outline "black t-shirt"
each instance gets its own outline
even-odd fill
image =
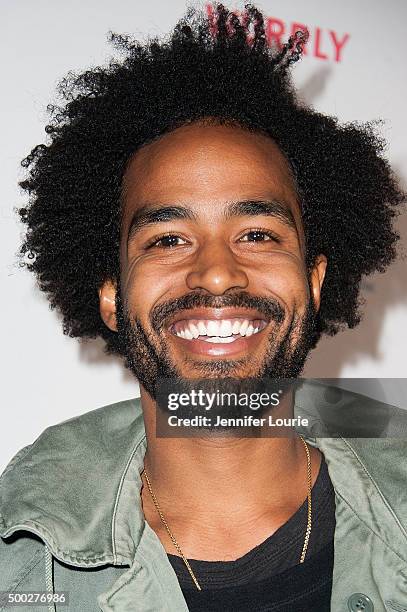
[[[169,554],[168,557],[175,571],[188,606],[191,612],[287,612],[328,611],[331,591],[333,560],[333,541],[335,526],[335,501],[334,492],[325,461],[322,459],[321,467],[312,491],[313,515],[313,524],[306,557],[304,564],[299,564],[307,521],[307,504],[306,500],[294,515],[272,535],[245,555],[234,561],[210,561],[188,560],[202,588],[202,592],[197,590],[182,560],[179,556]]]

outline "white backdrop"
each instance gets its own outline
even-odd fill
[[[16,185],[23,174],[19,163],[34,145],[44,141],[47,103],[55,98],[55,84],[70,69],[78,70],[104,62],[113,53],[106,40],[108,30],[135,34],[142,39],[146,33],[156,35],[165,34],[185,11],[185,0],[150,0],[144,3],[133,0],[35,0],[2,0],[0,7],[2,72],[0,189],[2,318],[2,379],[0,471],[20,447],[33,441],[45,427],[102,405],[137,395],[137,386],[118,360],[104,357],[99,341],[85,343],[63,336],[59,316],[49,311],[46,299],[36,288],[30,274],[17,267],[15,257],[22,230],[12,210],[26,201]],[[407,3],[403,0],[343,0],[339,3],[333,0],[262,0],[256,4],[271,18],[270,27],[288,34],[294,22],[308,26],[311,36],[306,57],[295,68],[295,80],[304,98],[320,111],[338,116],[343,121],[382,118],[387,122],[382,131],[389,143],[387,154],[396,169],[407,181],[407,157],[405,121],[405,102],[407,98],[407,81],[405,72],[405,26],[407,19]],[[405,348],[407,337],[407,290],[405,261],[400,260],[385,274],[371,279],[363,286],[367,300],[364,319],[359,328],[322,341],[310,358],[304,374],[315,377],[377,377],[401,378],[405,376]],[[407,222],[405,214],[398,224],[406,244]],[[243,5],[227,1],[227,6],[241,9]]]

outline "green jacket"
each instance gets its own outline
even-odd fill
[[[50,610],[82,612],[183,612],[188,610],[175,573],[158,538],[144,519],[140,501],[141,473],[146,445],[143,419],[139,399],[131,399],[97,409],[47,428],[32,444],[19,451],[2,474],[0,481],[0,591],[68,592],[69,606],[31,606],[23,609],[39,612]],[[407,442],[402,439],[362,439],[327,438],[311,440],[324,454],[336,496],[336,519],[334,565],[331,611],[373,610],[371,605],[357,604],[354,594],[360,593],[370,598],[376,612],[407,612]],[[310,400],[305,390],[296,395],[296,409],[305,407]],[[11,609],[7,603],[0,603],[0,610]]]

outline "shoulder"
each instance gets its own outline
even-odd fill
[[[78,447],[82,443],[88,445],[92,443],[99,443],[106,439],[114,442],[118,438],[125,438],[131,428],[131,434],[143,435],[144,428],[140,398],[132,398],[97,408],[49,426],[30,444],[22,448],[13,456],[0,476],[0,502],[1,498],[2,486],[7,479],[9,473],[15,471],[15,468],[24,463],[25,458],[29,459],[32,454],[37,452],[45,445],[50,449],[55,444],[55,449],[62,443],[61,450],[67,451],[69,446]],[[1,512],[0,514],[0,526],[1,524]]]
[[[364,469],[377,485],[387,499],[391,499],[400,500],[401,493],[407,502],[407,439],[403,438],[359,438],[357,439],[348,439],[346,442]],[[400,509],[407,513],[407,503]]]
[[[141,427],[142,417],[140,398],[131,398],[94,409],[50,426],[46,428],[40,438],[46,433],[49,435],[65,435],[69,434],[90,437],[96,439],[101,436],[107,435],[111,436],[120,435],[126,432],[129,426]]]

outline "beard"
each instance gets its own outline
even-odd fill
[[[137,318],[133,317],[121,300],[119,284],[116,293],[116,308],[117,330],[122,354],[125,360],[125,365],[154,400],[157,396],[157,382],[161,379],[170,379],[181,384],[187,380],[195,379],[228,378],[243,378],[235,373],[244,370],[244,378],[296,379],[302,371],[309,352],[315,345],[316,335],[315,331],[317,312],[311,298],[303,315],[294,315],[287,329],[281,338],[281,331],[285,318],[285,311],[276,299],[253,296],[245,292],[221,296],[213,296],[206,294],[192,293],[156,306],[149,315],[151,331],[147,330]],[[264,315],[266,319],[274,321],[275,325],[268,338],[267,347],[261,362],[253,365],[253,359],[251,355],[241,359],[196,360],[185,357],[185,364],[191,376],[185,377],[175,362],[171,359],[164,332],[172,316],[180,311],[199,307],[220,308],[225,307],[250,308],[258,311]]]

